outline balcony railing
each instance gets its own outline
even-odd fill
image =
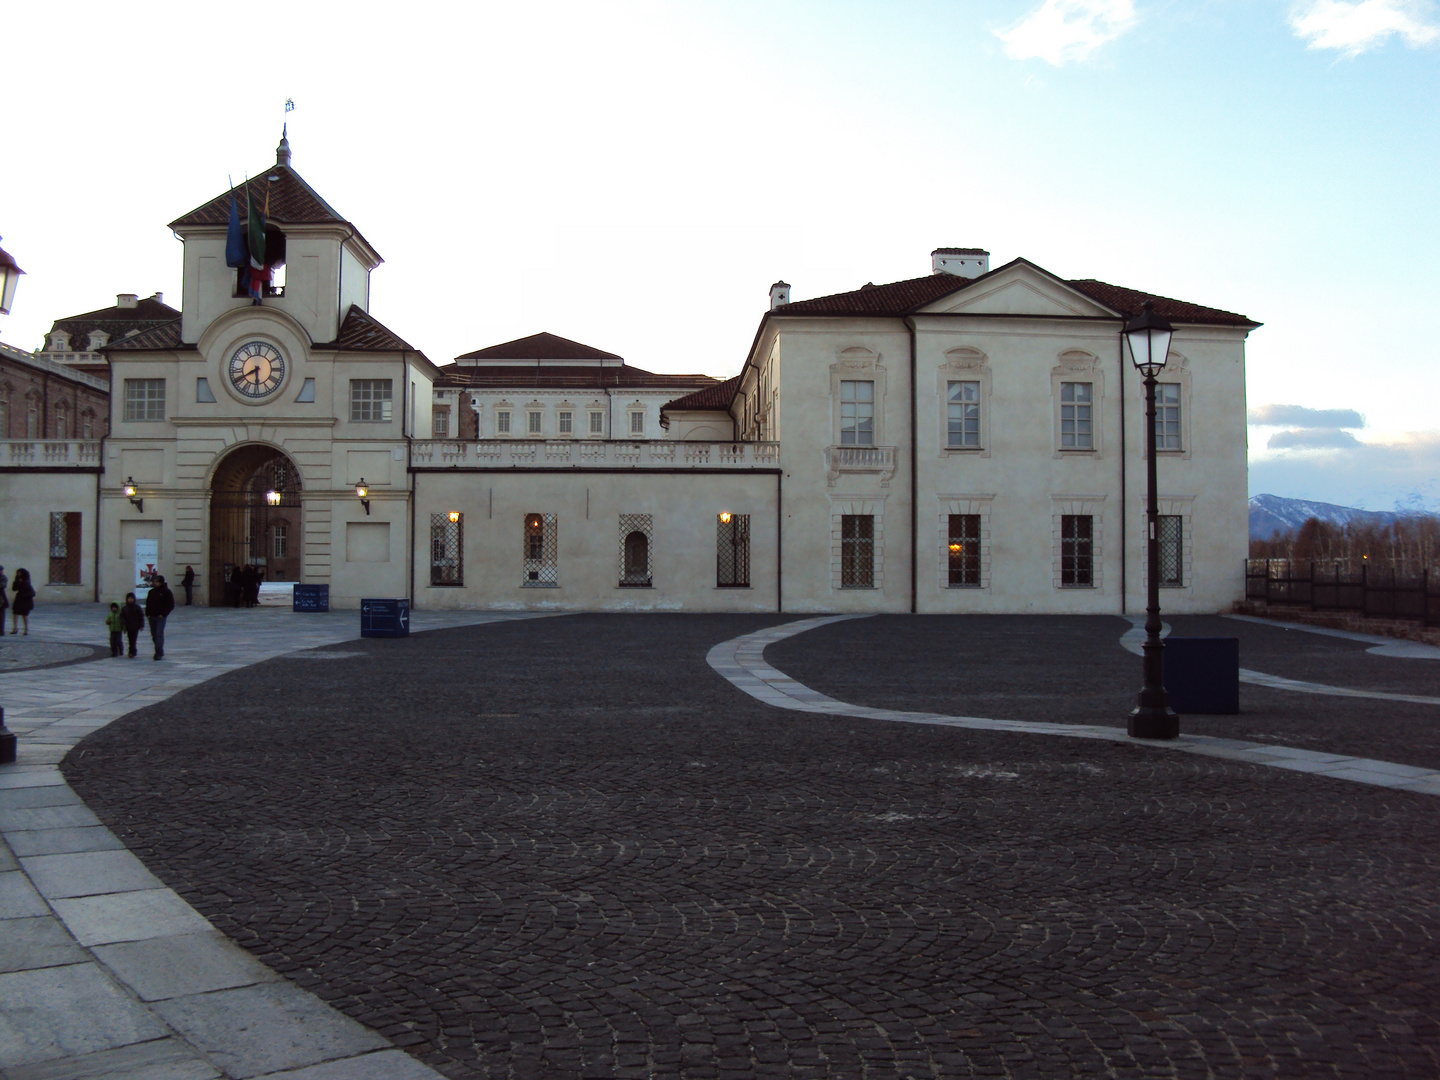
[[[0,440],[0,466],[21,467],[98,467],[101,460],[100,451],[101,443],[97,440]]]
[[[897,448],[892,446],[833,445],[826,448],[827,483],[833,486],[841,474],[852,473],[879,474],[881,486],[887,486],[896,469]]]
[[[709,468],[732,469],[774,468],[779,466],[779,443],[723,443],[656,440],[652,441],[534,440],[418,441],[412,444],[411,461],[413,466],[467,468],[600,468],[633,467],[639,469],[678,468]]]

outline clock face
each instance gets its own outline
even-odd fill
[[[279,389],[285,377],[285,359],[275,347],[265,342],[253,341],[242,345],[233,354],[228,363],[228,377],[235,390],[244,397],[259,400],[269,396]]]

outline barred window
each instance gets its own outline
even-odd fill
[[[948,582],[950,587],[979,587],[981,583],[980,568],[981,563],[980,514],[950,514],[949,519],[948,560]]]
[[[124,384],[124,421],[164,421],[165,399],[165,379],[125,379]]]
[[[980,448],[980,381],[953,381],[948,383],[947,402],[947,445],[954,448]]]
[[[433,412],[432,430],[435,438],[449,438],[449,407],[436,407]]]
[[[523,529],[523,576],[521,584],[525,587],[554,587],[558,585],[558,541],[556,515],[531,512],[525,515]]]
[[[274,524],[272,528],[272,557],[276,559],[286,559],[288,551],[288,527],[283,524]]]
[[[647,514],[622,514],[619,518],[620,587],[651,587],[653,581],[652,516]]]
[[[750,587],[750,514],[734,514],[727,511],[717,515],[717,587]]]
[[[840,385],[841,391],[841,436],[840,441],[842,445],[874,445],[874,382],[866,380],[842,380]]]
[[[874,515],[841,515],[841,588],[874,588]]]
[[[1093,517],[1089,515],[1062,515],[1061,546],[1061,583],[1063,587],[1093,587]]]
[[[356,422],[389,422],[392,418],[393,379],[355,379],[350,381],[350,420]]]
[[[604,435],[604,413],[597,411],[592,411],[589,415],[589,431],[591,435]]]
[[[496,430],[498,435],[509,435],[511,432],[511,413],[507,410],[501,410],[496,412]]]
[[[1156,450],[1182,450],[1181,441],[1180,416],[1180,383],[1157,383],[1156,388],[1156,413],[1155,422]]]
[[[1178,515],[1159,515],[1157,536],[1159,549],[1159,584],[1163,587],[1183,587],[1182,541],[1183,533],[1183,518]]]
[[[463,514],[456,512],[446,513],[432,513],[430,518],[431,554],[430,586],[463,586]]]
[[[75,585],[81,584],[81,512],[51,512],[50,517],[49,569],[49,583]]]
[[[1061,406],[1060,449],[1093,449],[1092,409],[1093,397],[1091,383],[1067,382],[1061,384]]]
[[[543,413],[538,410],[532,410],[527,413],[527,433],[530,435],[540,435],[542,432],[542,425]]]

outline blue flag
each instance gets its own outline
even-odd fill
[[[226,251],[226,262],[228,267],[237,268],[248,265],[249,257],[235,199],[232,190],[231,205],[227,232]]]

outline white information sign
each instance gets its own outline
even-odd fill
[[[137,538],[134,543],[135,585],[134,591],[138,600],[143,601],[154,582],[154,577],[157,573],[158,553],[158,540],[153,538]]]

